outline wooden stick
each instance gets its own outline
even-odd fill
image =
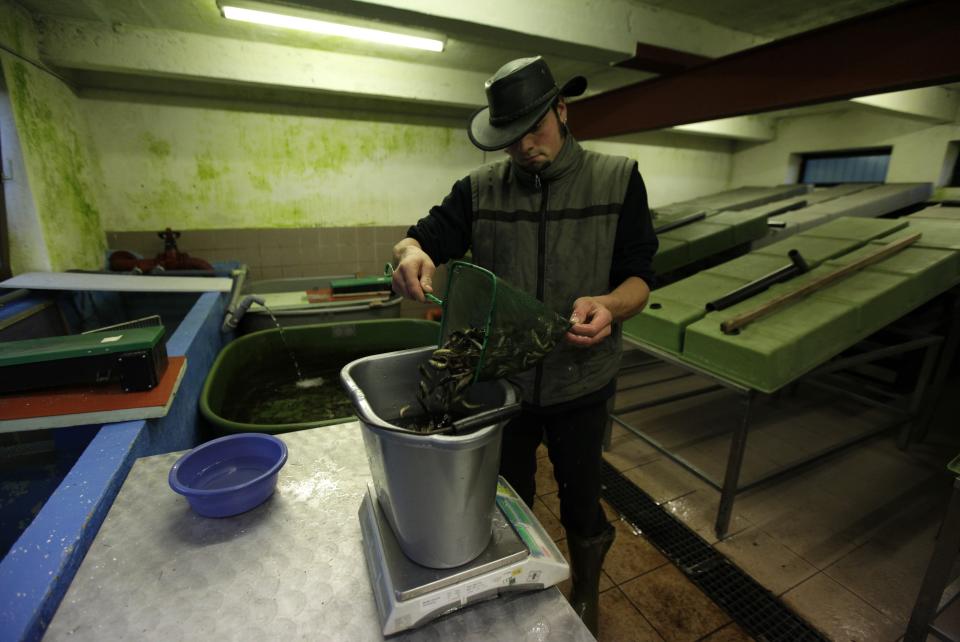
[[[920,239],[922,234],[918,233],[891,243],[879,250],[863,257],[828,274],[809,282],[796,290],[779,296],[752,310],[740,314],[721,323],[721,331],[725,334],[733,334],[750,323],[769,314],[779,308],[868,266],[878,262],[900,251]]]

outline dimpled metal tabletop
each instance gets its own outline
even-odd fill
[[[45,640],[162,639],[166,641],[202,639],[255,640],[279,639],[342,640],[377,640],[383,638],[364,559],[357,511],[370,478],[358,422],[279,435],[287,444],[290,458],[280,474],[276,493],[264,504],[244,514],[224,519],[201,518],[167,484],[168,471],[182,452],[143,458],[136,461],[45,634]],[[505,596],[455,612],[418,629],[394,636],[390,640],[593,640],[555,586],[546,590]]]

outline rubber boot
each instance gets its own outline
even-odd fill
[[[614,540],[616,530],[610,524],[606,524],[606,530],[601,534],[588,538],[583,538],[568,532],[572,588],[569,603],[593,635],[597,638],[599,627],[599,583],[603,560]]]

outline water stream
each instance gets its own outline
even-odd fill
[[[312,387],[308,385],[301,386],[301,383],[305,381],[298,361],[287,341],[283,328],[270,308],[264,303],[259,303],[271,318],[277,329],[282,342],[294,366],[296,373],[296,382],[299,387]]]
[[[244,423],[265,424],[283,424],[325,420],[350,416],[353,412],[349,398],[339,385],[339,373],[344,364],[357,357],[347,354],[334,359],[327,355],[317,355],[312,348],[301,346],[301,360],[295,354],[277,317],[269,307],[257,301],[270,317],[278,331],[286,356],[280,350],[259,365],[256,376],[240,382],[232,400],[223,409],[226,418]],[[289,366],[292,362],[296,377],[291,381]]]

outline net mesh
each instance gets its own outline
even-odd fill
[[[483,381],[503,378],[529,369],[537,364],[556,346],[570,327],[570,323],[534,297],[516,288],[486,269],[466,262],[454,262],[451,266],[444,304],[441,347],[464,344],[469,340],[477,352],[471,364],[474,368],[472,381]]]

